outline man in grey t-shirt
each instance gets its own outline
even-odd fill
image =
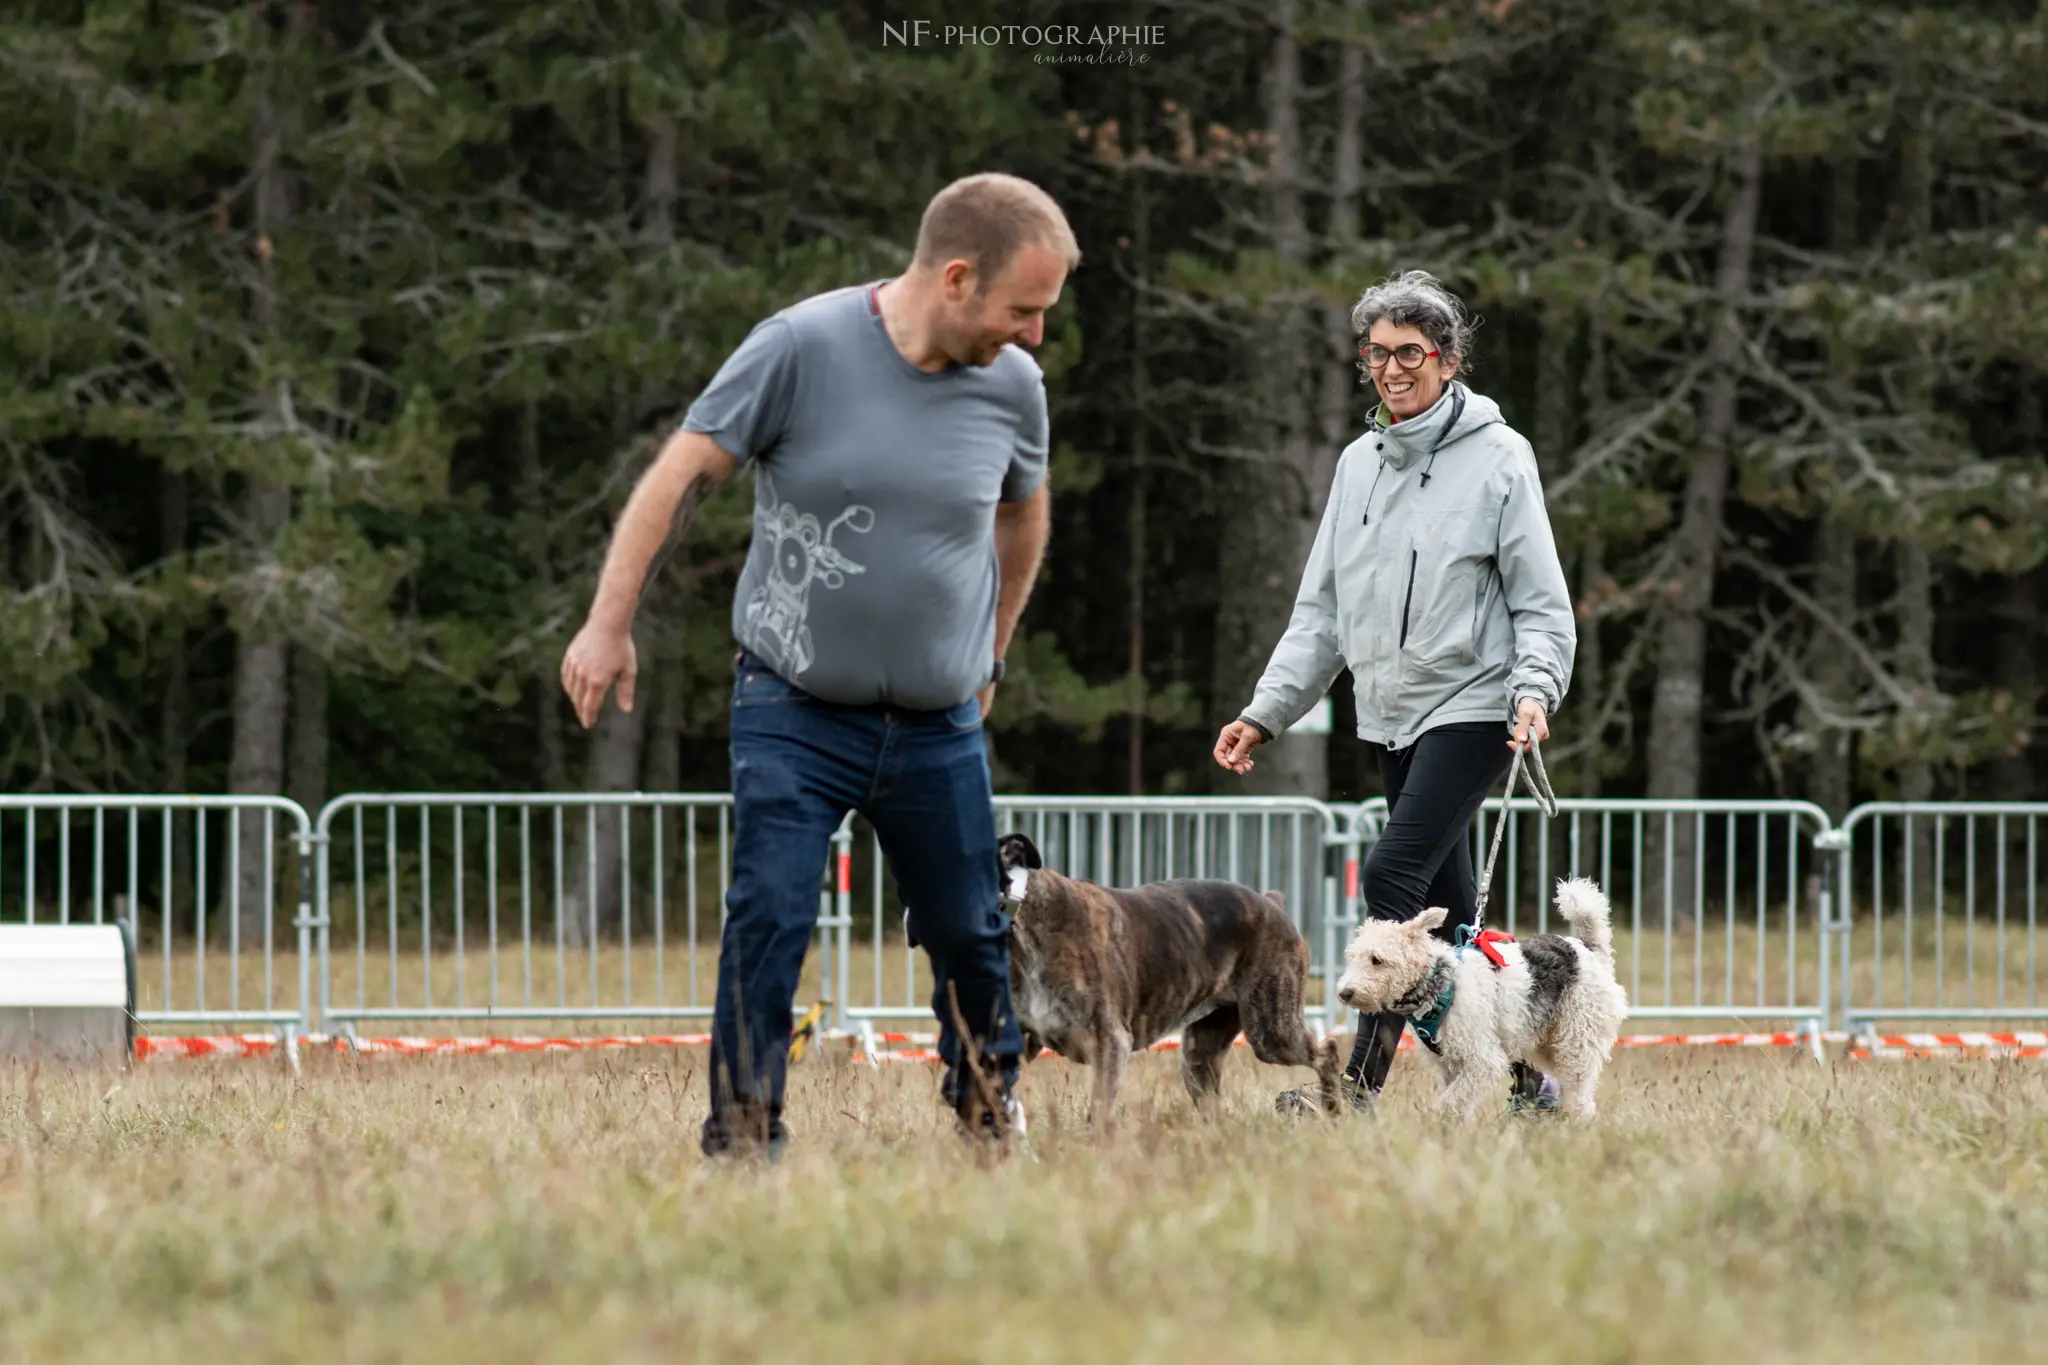
[[[971,1132],[1002,1136],[1021,1117],[1011,1096],[1023,1040],[1011,1003],[989,771],[981,731],[1008,644],[1036,574],[1049,528],[1048,427],[1042,373],[1028,353],[1079,254],[1063,212],[1038,187],[992,173],[955,181],[926,207],[913,264],[900,278],[824,292],[760,321],[697,399],[622,513],[588,619],[564,657],[563,684],[588,728],[613,683],[630,710],[635,663],[630,626],[644,584],[707,494],[748,464],[756,485],[753,536],[731,612],[739,653],[732,696],[731,758],[736,830],[713,1020],[712,1100],[700,1143],[707,1155],[747,1149],[778,1155],[792,1006],[832,836],[851,809],[872,823],[932,965],[947,1097]],[[984,1068],[973,1076],[955,1012]]]
[[[974,695],[989,682],[995,649],[999,571],[991,528],[997,507],[1025,502],[1041,485],[1047,456],[1047,417],[1042,375],[1028,352],[1006,344],[986,363],[926,372],[910,362],[889,336],[876,283],[816,295],[759,323],[688,412],[683,430],[703,432],[755,468],[755,530],[732,608],[734,636],[767,667],[816,698],[848,705],[887,704],[918,711],[943,711]]]

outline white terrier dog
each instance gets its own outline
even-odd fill
[[[1556,908],[1575,933],[1487,943],[1504,961],[1497,966],[1480,946],[1453,947],[1430,933],[1448,917],[1445,908],[1431,907],[1409,921],[1369,920],[1359,925],[1349,945],[1337,995],[1345,1005],[1365,1013],[1396,1012],[1405,1015],[1436,1059],[1446,1086],[1436,1100],[1440,1109],[1471,1119],[1506,1086],[1514,1060],[1538,1067],[1557,1077],[1563,1111],[1582,1117],[1595,1113],[1595,1089],[1629,1007],[1626,992],[1615,979],[1608,898],[1593,881],[1577,878],[1558,882]]]

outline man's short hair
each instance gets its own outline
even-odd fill
[[[937,270],[951,259],[967,259],[975,268],[978,293],[1003,271],[1019,248],[1035,243],[1061,257],[1070,273],[1080,261],[1079,247],[1063,212],[1050,195],[1030,181],[1007,173],[991,172],[968,176],[952,182],[932,198],[921,220],[914,265]]]

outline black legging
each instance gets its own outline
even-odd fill
[[[1458,927],[1474,922],[1478,889],[1468,841],[1471,823],[1480,806],[1500,788],[1513,758],[1509,728],[1501,722],[1450,723],[1427,731],[1405,750],[1382,749],[1379,761],[1390,817],[1362,871],[1362,890],[1370,918],[1406,921],[1430,906],[1442,906],[1450,912],[1435,934],[1453,943]],[[1406,1021],[1399,1012],[1361,1016],[1347,1074],[1376,1093],[1383,1087]],[[1517,1089],[1532,1089],[1542,1078],[1517,1064]]]

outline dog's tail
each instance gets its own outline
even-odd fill
[[[1559,913],[1572,927],[1575,937],[1612,966],[1613,954],[1609,899],[1596,882],[1585,877],[1559,880],[1556,901]]]

